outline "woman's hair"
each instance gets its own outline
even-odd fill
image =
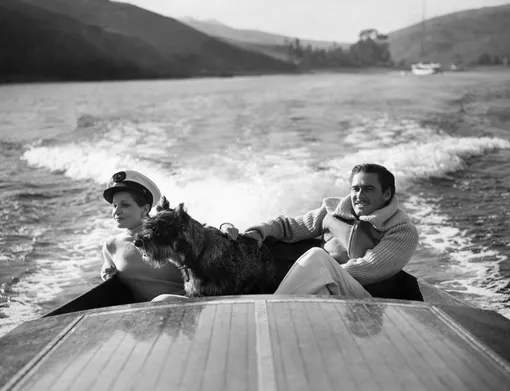
[[[129,194],[130,194],[137,206],[142,207],[145,205],[149,205],[149,212],[151,208],[151,206],[149,200],[143,195],[141,193],[134,190],[122,188],[119,188],[119,192],[125,192]]]
[[[353,176],[361,172],[366,173],[374,173],[378,175],[378,179],[381,185],[383,193],[390,188],[391,194],[388,203],[392,200],[394,196],[396,191],[395,184],[395,178],[393,174],[383,166],[376,164],[369,163],[365,163],[354,166],[351,172],[350,179],[352,181]]]

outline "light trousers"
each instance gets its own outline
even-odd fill
[[[290,294],[297,295],[301,294],[322,295],[340,295],[358,298],[368,298],[372,296],[332,257],[323,249],[317,247],[309,250],[300,257],[293,265],[280,284],[275,294]]]

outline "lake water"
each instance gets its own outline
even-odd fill
[[[419,229],[421,239],[418,250],[406,270],[474,304],[510,316],[510,110],[510,72],[501,71],[449,73],[442,76],[418,77],[395,74],[328,74],[161,81],[12,85],[0,86],[0,223],[0,335],[23,321],[39,316],[99,283],[102,241],[116,230],[101,192],[108,178],[118,170],[131,168],[145,173],[155,181],[174,205],[183,201],[194,218],[214,226],[229,220],[241,229],[279,214],[298,215],[320,206],[322,197],[348,194],[348,173],[355,163],[370,162],[386,165],[397,176],[397,195]]]

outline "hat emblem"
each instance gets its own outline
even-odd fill
[[[122,171],[116,173],[112,176],[112,180],[116,183],[118,183],[124,181],[126,178],[126,173]]]

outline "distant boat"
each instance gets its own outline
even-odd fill
[[[423,75],[429,75],[441,73],[443,72],[442,65],[439,63],[426,63],[418,62],[420,63],[413,64],[411,65],[411,69],[413,73],[413,74],[422,76]]]
[[[460,71],[464,71],[464,67],[460,64],[452,63],[450,66],[450,70],[455,72]]]
[[[432,75],[442,73],[443,71],[442,65],[439,63],[424,63],[421,61],[411,65],[411,70],[413,74],[421,76],[428,75]],[[420,57],[423,58],[424,56],[424,46],[425,24],[425,14],[426,4],[425,0],[424,0],[422,10],[422,31],[421,36]]]

